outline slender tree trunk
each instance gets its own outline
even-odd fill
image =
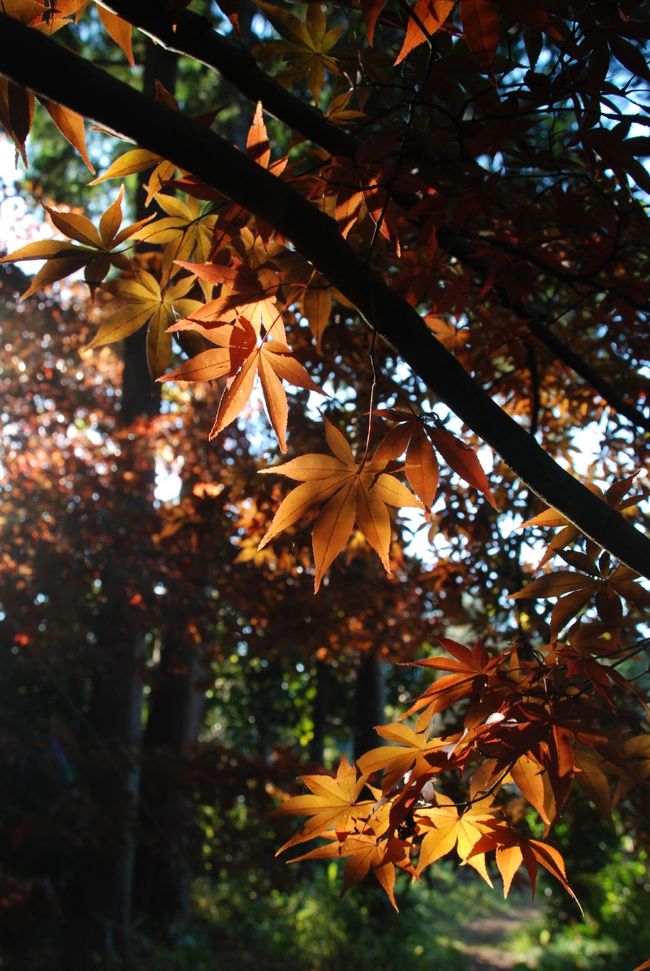
[[[168,924],[186,920],[190,917],[191,859],[195,824],[192,803],[192,759],[201,723],[203,708],[203,665],[194,645],[189,644],[184,629],[170,627],[164,635],[159,666],[155,673],[149,707],[149,716],[144,738],[141,824],[136,873],[136,912],[143,918]]]
[[[309,757],[312,762],[322,765],[324,761],[324,751],[328,705],[328,668],[324,661],[319,660],[315,661],[315,673],[314,678],[315,690],[312,713],[313,723],[313,735],[309,745]]]
[[[149,517],[155,479],[153,458],[146,470],[132,462],[136,484],[114,507],[115,562],[105,564],[105,605],[98,620],[97,639],[98,667],[94,674],[89,720],[96,747],[86,782],[94,814],[94,831],[81,851],[83,859],[70,884],[68,899],[68,920],[62,967],[66,971],[86,971],[100,962],[102,967],[131,968],[131,935],[140,781],[140,755],[143,693],[142,670],[146,655],[145,633],[138,630],[137,621],[125,595],[126,576],[121,573],[121,564],[126,561],[127,548],[120,557],[120,544],[128,544],[128,523]],[[160,410],[160,390],[148,373],[146,358],[146,328],[125,340],[120,420],[126,427],[139,417],[154,417]],[[148,40],[142,90],[153,97],[158,80],[170,91],[174,91],[177,58]],[[145,216],[145,189],[139,183],[136,200],[137,219]]]
[[[373,728],[384,721],[384,686],[383,669],[374,650],[363,657],[358,668],[355,690],[353,719],[354,753],[355,761],[365,752],[379,744],[379,739]]]
[[[83,842],[79,849],[77,871],[70,880],[67,895],[68,916],[61,969],[67,971],[87,971],[99,959],[102,967],[129,967],[130,929],[136,813],[139,782],[138,755],[140,735],[142,687],[141,672],[145,649],[144,636],[129,629],[127,611],[122,611],[123,591],[118,588],[121,578],[117,576],[114,584],[106,583],[107,602],[96,627],[98,664],[93,676],[92,695],[88,717],[91,749],[86,761],[85,784],[89,807]]]

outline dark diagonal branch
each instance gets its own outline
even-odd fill
[[[575,352],[553,333],[540,314],[534,312],[529,314],[525,317],[530,332],[557,357],[571,368],[599,394],[603,399],[608,404],[634,424],[650,432],[650,419],[619,395],[609,382],[605,381],[600,374],[587,363],[580,355]]]
[[[143,147],[174,162],[265,221],[290,240],[299,252],[354,304],[368,323],[389,342],[436,396],[446,403],[478,436],[485,440],[543,501],[562,512],[580,530],[633,569],[650,578],[650,541],[549,457],[533,438],[500,408],[467,373],[457,360],[435,339],[418,314],[372,270],[343,239],[335,222],[299,195],[296,191],[219,137],[176,112],[148,98],[60,46],[56,42],[4,15],[0,15],[0,71],[12,80],[95,121]]]
[[[198,61],[220,74],[253,102],[261,101],[265,109],[282,122],[331,154],[354,158],[360,143],[355,136],[330,123],[321,112],[290,93],[261,69],[250,51],[244,44],[216,33],[208,18],[186,11],[176,17],[176,26],[172,29],[170,15],[160,0],[141,0],[137,5],[127,0],[105,0],[104,5],[169,49]],[[538,313],[530,320],[524,311],[522,317],[528,321],[531,332],[550,350],[596,390],[609,405],[639,427],[650,431],[650,420],[616,392],[607,381],[555,336]],[[471,244],[455,234],[446,226],[439,231],[439,241],[442,247],[465,263],[471,255]],[[554,272],[544,265],[545,272]]]
[[[189,11],[182,12],[176,19],[176,27],[172,28],[169,14],[160,0],[140,0],[136,4],[129,0],[105,0],[104,5],[168,49],[202,63],[219,74],[237,88],[239,92],[254,103],[261,101],[265,110],[333,155],[354,156],[358,143],[354,137],[328,121],[320,111],[290,93],[261,69],[248,47],[242,43],[219,34],[208,19]]]

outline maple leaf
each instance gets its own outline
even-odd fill
[[[288,416],[288,404],[282,381],[321,395],[326,394],[311,378],[284,340],[286,336],[280,312],[276,304],[278,284],[276,272],[271,267],[254,270],[242,263],[234,266],[218,263],[194,264],[177,259],[177,263],[211,285],[221,284],[221,296],[195,309],[190,318],[174,322],[171,332],[195,331],[213,343],[230,349],[230,365],[224,369],[227,357],[222,350],[204,352],[166,377],[189,381],[205,381],[227,374],[231,379],[221,398],[209,438],[213,439],[239,416],[248,401],[259,376],[266,409],[282,453],[287,451],[286,435]],[[265,290],[265,280],[269,283],[270,293]]]
[[[374,45],[374,36],[377,22],[386,4],[386,0],[361,0],[361,8],[364,21],[370,46]]]
[[[111,38],[122,50],[131,66],[135,66],[132,47],[132,25],[97,1],[94,5],[104,28]],[[55,9],[55,15],[42,18],[49,27],[54,19],[59,26],[65,25],[73,14],[76,21],[90,4],[90,0],[57,0],[56,4],[51,4]]]
[[[113,178],[123,178],[127,175],[152,169],[148,182],[144,186],[147,191],[145,203],[148,206],[154,197],[158,195],[166,184],[173,183],[176,172],[180,173],[183,178],[175,184],[191,193],[192,188],[196,187],[186,173],[175,164],[155,153],[141,148],[136,148],[127,151],[114,160],[105,172],[89,184],[94,185]],[[173,110],[180,111],[179,106],[175,98],[160,82],[156,81],[156,100]],[[204,127],[209,127],[215,119],[215,112],[208,112],[192,119],[198,124]]]
[[[24,300],[40,288],[63,278],[85,266],[85,281],[93,288],[101,283],[112,265],[124,270],[131,269],[131,262],[122,251],[115,252],[116,248],[136,235],[152,216],[121,229],[124,187],[121,187],[117,197],[102,214],[98,230],[87,216],[78,213],[64,212],[45,206],[54,226],[72,242],[64,242],[50,239],[28,244],[0,259],[0,264],[28,260],[46,260],[45,264],[36,274],[27,290],[20,296]]]
[[[585,606],[599,587],[599,581],[592,576],[572,571],[563,570],[550,573],[530,582],[521,590],[511,595],[512,599],[559,597],[558,601],[553,610],[551,617],[551,635],[556,638],[569,621],[574,616]]]
[[[613,798],[612,805],[617,806],[622,798],[637,785],[646,784],[650,777],[650,732],[629,738],[624,744],[625,766],[623,770]]]
[[[4,77],[0,77],[0,126],[13,141],[16,149],[16,161],[19,155],[27,166],[26,143],[33,119],[35,99],[32,94]]]
[[[609,629],[615,630],[620,627],[623,614],[621,597],[643,607],[650,606],[650,594],[640,584],[632,581],[639,576],[627,567],[622,565],[610,570],[610,558],[603,555],[595,562],[595,552],[590,555],[576,551],[559,550],[560,554],[565,561],[582,572],[563,570],[548,573],[528,583],[522,590],[510,595],[514,599],[559,597],[551,615],[551,637],[556,638],[571,619],[593,598],[599,617]]]
[[[349,857],[344,870],[344,893],[357,884],[371,871],[386,893],[394,909],[398,910],[394,894],[396,866],[413,874],[409,853],[410,844],[396,837],[380,839],[371,831],[346,835],[343,840],[338,839],[336,834],[329,834],[330,843],[319,847],[290,861],[295,862],[313,859],[336,859]]]
[[[514,875],[523,862],[527,870],[534,897],[537,874],[537,864],[541,864],[551,875],[555,877],[574,900],[582,913],[582,908],[577,897],[568,883],[563,858],[555,848],[539,840],[527,839],[514,831],[500,821],[495,820],[486,823],[487,832],[483,833],[470,852],[470,863],[473,856],[483,856],[492,850],[496,850],[496,863],[502,877],[505,897],[507,897]]]
[[[54,102],[40,99],[48,112],[53,122],[66,139],[80,155],[89,170],[94,174],[95,169],[87,154],[84,119],[81,115]]]
[[[451,654],[453,658],[435,657],[409,663],[415,666],[454,672],[442,677],[431,684],[413,703],[405,713],[404,717],[423,709],[416,726],[418,730],[425,727],[433,715],[472,694],[485,688],[491,675],[501,661],[498,657],[490,659],[480,640],[473,649],[448,638],[437,638],[444,648]]]
[[[0,125],[14,142],[17,152],[27,166],[27,158],[25,144],[33,121],[35,104],[35,95],[13,83],[8,78],[0,77]],[[61,133],[79,154],[93,175],[95,170],[87,154],[84,121],[81,115],[53,101],[40,96],[38,100],[45,107],[54,123]],[[50,35],[68,23],[68,18],[49,16],[46,21],[43,17],[45,10],[42,4],[28,0],[3,0],[1,11],[5,14],[46,32]]]
[[[259,377],[268,414],[282,452],[287,451],[286,434],[288,415],[288,405],[282,379],[293,385],[320,394],[324,394],[321,388],[313,382],[303,365],[295,358],[287,345],[273,340],[263,340],[258,345],[253,328],[246,318],[240,317],[237,328],[245,331],[244,341],[251,350],[229,386],[223,393],[209,437],[210,441],[238,417],[251,395],[257,373]]]
[[[138,270],[132,278],[123,277],[106,287],[113,295],[125,301],[126,305],[105,321],[87,346],[87,350],[122,340],[134,333],[147,323],[147,363],[152,376],[157,379],[171,362],[172,338],[167,328],[180,316],[185,316],[201,306],[199,301],[185,297],[195,281],[192,276],[185,277],[162,289],[157,279],[146,270]]]
[[[184,323],[184,329],[193,329],[204,334],[200,326],[204,323],[209,328],[210,322],[215,321],[219,324],[232,321],[243,315],[252,326],[258,337],[263,330],[268,334],[272,334],[276,340],[287,343],[281,312],[276,304],[280,282],[277,272],[272,266],[252,268],[243,263],[232,266],[216,263],[199,264],[178,260],[177,264],[188,270],[199,279],[211,284],[222,284],[221,296],[208,302],[192,315],[192,319]]]
[[[416,0],[412,13],[409,17],[402,47],[395,61],[395,67],[399,64],[417,47],[426,41],[443,26],[452,11],[456,0]]]
[[[534,758],[526,753],[517,759],[510,769],[509,777],[518,788],[523,796],[535,809],[547,827],[551,822],[549,792],[548,785],[544,784],[548,778],[544,773],[544,767]]]
[[[281,41],[272,40],[256,50],[266,57],[271,53],[280,53],[287,62],[288,66],[282,73],[283,79],[294,81],[306,77],[313,99],[317,101],[324,83],[325,69],[338,76],[339,70],[335,60],[329,55],[343,32],[344,27],[338,26],[328,30],[324,11],[320,3],[309,3],[306,19],[302,20],[277,5],[256,0],[256,4],[283,38]]]
[[[446,753],[448,745],[456,738],[428,738],[424,731],[417,732],[408,726],[398,723],[393,723],[388,725],[376,726],[375,730],[379,736],[394,744],[382,745],[363,754],[357,761],[359,769],[368,776],[383,770],[382,789],[384,794],[390,792],[398,781],[408,773],[412,772],[417,775],[429,774],[431,769],[430,756],[438,752]]]
[[[142,149],[131,149],[119,156],[102,175],[93,180],[89,185],[95,185],[110,179],[125,178],[127,175],[152,169],[147,186],[146,206],[160,192],[164,185],[172,180],[178,170],[175,164],[171,163],[155,153]]]
[[[477,58],[482,68],[489,72],[492,67],[500,36],[500,21],[498,8],[494,0],[460,0],[460,14],[464,37],[469,48]]]
[[[177,197],[158,192],[156,196],[156,202],[166,215],[162,218],[148,223],[134,234],[140,242],[164,245],[162,278],[173,275],[193,264],[185,262],[193,257],[206,261],[211,253],[213,235],[217,220],[217,215],[204,210],[198,200],[190,196],[185,201]],[[206,301],[211,299],[214,285],[199,277],[199,282]]]
[[[331,288],[322,282],[322,278],[318,278],[303,294],[303,312],[308,321],[310,329],[316,341],[317,350],[322,350],[322,338],[331,316],[333,304]]]
[[[406,475],[413,489],[426,506],[430,506],[434,500],[438,484],[438,466],[433,447],[441,454],[447,463],[458,475],[483,494],[493,507],[497,508],[496,501],[491,491],[485,474],[476,455],[470,448],[441,426],[430,426],[413,414],[394,409],[376,410],[375,415],[396,420],[397,424],[384,436],[375,453],[375,459],[396,460],[406,451]]]
[[[531,526],[546,527],[562,527],[551,540],[536,568],[538,570],[575,540],[580,534],[578,529],[569,522],[566,517],[550,506],[537,515],[523,522],[518,528],[523,529]],[[604,499],[607,504],[616,509],[623,510],[635,504],[639,499],[638,495],[625,498],[639,471],[614,481],[604,493],[598,486],[592,483],[587,483],[587,487],[597,495]]]
[[[282,465],[262,470],[262,474],[281,474],[303,483],[285,497],[260,545],[260,550],[275,536],[299,520],[315,505],[323,505],[313,527],[313,548],[315,567],[315,593],[332,562],[344,547],[356,522],[369,543],[379,556],[386,571],[390,573],[389,552],[391,529],[387,506],[422,508],[421,504],[397,478],[384,472],[385,463],[364,462],[357,463],[349,443],[332,423],[324,418],[326,437],[333,455],[312,453],[301,456]]]
[[[132,26],[130,23],[104,7],[99,3],[96,5],[99,17],[105,29],[111,38],[122,50],[131,66],[135,66],[135,61],[133,56],[132,41]]]
[[[344,833],[358,817],[366,818],[375,804],[375,798],[357,801],[366,785],[367,776],[359,773],[353,764],[349,764],[346,758],[342,756],[335,777],[323,774],[302,776],[300,779],[310,791],[312,795],[299,795],[288,799],[281,805],[272,811],[271,815],[297,815],[310,817],[301,830],[283,845],[275,854],[278,855],[291,847],[326,834],[331,828]]]
[[[443,794],[435,794],[436,805],[431,808],[417,810],[414,816],[419,834],[424,834],[416,872],[418,876],[435,861],[445,856],[455,848],[460,859],[474,868],[491,887],[492,883],[486,869],[484,853],[472,853],[481,838],[488,830],[490,825],[496,821],[495,811],[491,807],[491,800],[477,802],[464,812],[460,813],[451,799]]]
[[[577,771],[576,780],[587,796],[595,805],[604,817],[611,819],[612,807],[612,795],[607,777],[604,771],[606,761],[603,757],[586,746],[576,745],[574,753]]]
[[[246,146],[249,156],[258,164],[278,176],[282,174],[289,158],[283,157],[271,162],[271,148],[268,133],[263,118],[263,108],[262,103],[258,101],[252,123],[247,136]],[[269,236],[270,232],[270,227],[265,235]],[[261,220],[257,220],[259,226]]]

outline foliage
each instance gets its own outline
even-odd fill
[[[265,895],[257,892],[255,883],[242,884],[233,873],[223,873],[216,885],[199,880],[195,892],[199,924],[188,935],[179,927],[174,946],[149,953],[144,940],[140,960],[164,971],[180,971],[191,966],[201,971],[214,965],[214,959],[236,961],[239,968],[263,967],[267,971],[281,968],[326,970],[341,968],[353,947],[361,969],[372,969],[379,960],[386,969],[397,969],[415,961],[427,968],[441,964],[453,970],[466,967],[466,958],[457,944],[466,920],[491,911],[494,904],[478,886],[461,881],[446,867],[441,867],[433,886],[413,888],[405,900],[400,916],[391,913],[389,905],[370,887],[361,889],[344,909],[339,903],[335,864],[326,871],[320,869],[296,881],[292,889],[276,889]],[[451,925],[447,916],[450,911],[456,915]]]
[[[377,729],[383,743],[327,775],[311,771],[301,777],[310,794],[283,795],[275,814],[308,817],[283,850],[318,837],[325,841],[297,859],[345,860],[344,889],[373,874],[395,907],[395,868],[417,879],[448,853],[491,883],[489,853],[507,891],[522,866],[534,888],[540,866],[577,899],[552,835],[576,783],[606,819],[617,810],[635,839],[645,840],[638,804],[650,767],[643,671],[633,667],[646,649],[642,616],[648,605],[648,540],[630,522],[644,498],[645,363],[648,295],[645,135],[637,133],[650,76],[644,55],[650,33],[640,5],[539,3],[523,8],[506,0],[419,0],[411,6],[362,1],[345,9],[313,1],[296,13],[280,3],[257,2],[263,29],[252,50],[234,44],[239,14],[225,3],[220,34],[180,3],[133,6],[116,0],[97,6],[103,28],[133,65],[132,26],[193,60],[223,73],[254,105],[240,151],[214,130],[216,109],[193,120],[162,84],[149,101],[65,47],[92,6],[88,0],[65,0],[55,8],[38,0],[2,0],[0,25],[12,41],[0,55],[0,121],[22,157],[37,100],[88,166],[83,115],[137,142],[96,177],[95,182],[146,172],[149,215],[122,228],[122,188],[95,224],[85,214],[48,205],[49,219],[65,240],[31,242],[0,261],[45,260],[23,297],[80,269],[103,313],[86,351],[145,334],[148,369],[155,382],[188,382],[220,391],[209,439],[219,438],[225,461],[219,471],[179,435],[177,446],[191,470],[178,509],[162,512],[154,542],[161,586],[180,609],[170,628],[212,661],[210,639],[219,630],[218,657],[229,644],[247,653],[252,630],[282,634],[288,611],[306,610],[305,571],[339,623],[317,626],[304,651],[324,662],[358,633],[360,651],[441,673],[396,720]],[[437,556],[430,572],[419,571],[402,549],[408,526],[388,509],[420,509],[420,526]],[[157,623],[156,586],[140,592],[131,572],[118,596],[142,613],[134,626],[150,635]],[[499,511],[544,534],[547,550],[534,569],[517,534],[506,539],[496,523]],[[581,483],[565,471],[578,429],[600,434],[600,450]],[[208,555],[228,575],[226,608],[207,622]],[[153,532],[135,504],[112,548],[123,557],[132,539]],[[444,652],[413,661],[413,640],[435,617],[434,641]],[[264,118],[269,110],[302,140],[272,144]],[[388,592],[376,612],[347,606],[364,589]],[[263,406],[286,463],[269,466],[270,437],[259,421]],[[477,453],[484,441],[498,453],[491,488]],[[240,569],[256,570],[263,596],[252,607]],[[38,641],[26,597],[18,638]],[[254,472],[277,473],[300,483],[290,493]],[[374,571],[370,551],[377,553],[389,579],[363,586]],[[435,594],[429,614],[411,608],[426,588]],[[212,544],[210,519],[234,538]],[[346,592],[346,568],[364,579]],[[541,834],[525,822],[531,807],[541,822]],[[192,666],[182,649],[170,669]],[[292,414],[285,388],[296,388]]]
[[[582,968],[611,969],[615,971],[625,971],[642,963],[650,946],[648,935],[648,868],[645,853],[640,860],[617,848],[609,863],[582,879],[585,891],[582,895],[587,911],[587,918],[581,922],[551,921],[549,926],[522,934],[517,941],[518,948],[529,954],[534,966],[542,971],[554,968],[567,969]]]
[[[556,829],[556,836],[572,874],[572,881],[585,908],[585,918],[581,921],[574,920],[560,896],[548,894],[545,926],[539,934],[528,934],[528,948],[541,969],[556,967],[587,967],[626,969],[639,965],[650,949],[648,930],[648,859],[646,850],[638,850],[630,836],[619,837],[620,822],[615,816],[616,826],[608,825],[595,808],[577,794],[568,807],[567,816]]]

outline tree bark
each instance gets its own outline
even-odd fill
[[[240,0],[240,41],[234,41],[217,33],[207,19],[189,11],[182,11],[173,30],[161,4],[147,0],[134,7],[128,0],[108,0],[107,6],[171,50],[199,61],[228,80],[246,97],[255,103],[261,101],[265,109],[291,128],[333,154],[354,158],[360,145],[356,137],[328,121],[321,112],[297,98],[262,71],[250,51],[250,0]],[[619,393],[607,380],[563,343],[550,329],[545,316],[537,307],[532,313],[520,306],[511,308],[527,322],[531,331],[553,353],[593,387],[609,405],[641,429],[650,430],[650,419]],[[442,226],[437,233],[439,245],[466,265],[475,267],[482,262],[476,259],[474,242],[454,233],[449,226]],[[531,255],[516,247],[510,247],[516,258],[531,261]],[[597,279],[588,278],[583,281],[597,292],[599,284]],[[505,248],[508,244],[490,239],[489,245]],[[480,271],[484,282],[489,275],[481,265]],[[542,266],[548,273],[557,273],[557,268]],[[401,199],[407,206],[411,200]],[[236,143],[243,144],[241,136]]]

